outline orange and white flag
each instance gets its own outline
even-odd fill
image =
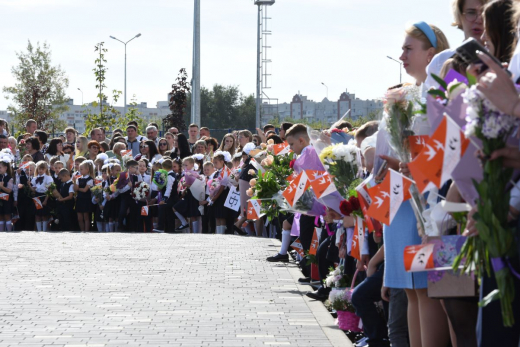
[[[451,174],[464,154],[470,142],[465,136],[459,127],[449,116],[445,115],[438,127],[428,141],[426,141],[425,147],[421,152],[408,166],[420,192],[423,193],[429,190],[434,186],[439,188],[447,181],[451,178]]]
[[[290,182],[294,180],[298,177],[298,173],[294,171],[293,172],[293,173],[286,178],[286,181]]]
[[[435,244],[424,244],[422,245],[418,245],[406,246],[404,252],[404,262],[405,270],[409,272],[414,272],[423,271],[434,268],[433,255],[434,248]]]
[[[357,191],[361,209],[364,216],[366,225],[370,232],[375,231],[381,229],[381,225],[375,220],[367,214],[367,212],[369,207],[372,203],[372,199],[368,193],[368,189],[371,185],[373,180],[373,176],[371,176],[365,180],[359,185],[354,189]]]
[[[292,152],[288,143],[286,142],[284,142],[280,144],[276,144],[273,146],[274,154],[277,155],[284,155],[289,153]]]
[[[309,254],[314,255],[316,255],[319,246],[319,242],[316,228],[314,228],[314,231],[312,240],[311,245],[309,250]]]
[[[287,187],[282,194],[289,203],[292,208],[297,200],[300,198],[310,185],[308,178],[305,172],[306,171],[302,171]]]
[[[321,171],[305,170],[306,174],[309,179],[310,184],[315,194],[318,199],[324,196],[331,194],[337,190],[333,182],[333,177],[325,171]]]
[[[365,224],[363,218],[356,216],[355,221],[354,232],[351,245],[351,251],[350,255],[355,258],[361,261],[362,252],[364,241],[364,236]]]
[[[43,209],[43,206],[40,200],[38,199],[40,198],[33,198],[33,203],[34,201],[37,210]]]
[[[29,167],[30,163],[31,162],[23,162],[22,164],[21,162],[20,169],[25,169]]]
[[[142,206],[141,211],[141,216],[148,216],[149,214],[149,206]]]
[[[403,202],[411,198],[409,190],[412,184],[411,180],[397,172],[391,169],[389,169],[382,183],[372,188],[368,189],[368,193],[372,199],[372,203],[367,212],[369,216],[389,226]]]
[[[130,149],[128,150],[121,150],[120,153],[121,157],[123,157],[129,154],[130,154],[131,157],[132,155],[132,150]]]
[[[6,201],[10,200],[9,199],[9,194],[4,193],[0,193],[0,199]]]
[[[425,147],[426,141],[430,140],[428,135],[415,135],[413,136],[408,136],[412,160],[416,158],[423,149]]]
[[[304,251],[299,238],[298,238],[289,246],[292,248],[303,258],[305,256]]]
[[[219,176],[220,179],[222,179],[226,178],[230,176],[232,172],[227,166],[224,166]]]
[[[249,201],[248,199],[247,215],[247,219],[252,220],[256,220],[263,216],[263,214],[261,214],[261,205],[259,201],[255,199],[250,199]]]

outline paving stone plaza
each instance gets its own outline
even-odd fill
[[[22,232],[0,234],[0,346],[241,346],[351,346],[345,334],[335,326],[333,319],[320,302],[312,301],[302,294],[311,287],[297,286],[297,279],[300,273],[294,264],[268,263],[264,258],[276,252],[279,242],[271,239],[222,235],[92,233],[48,233]]]

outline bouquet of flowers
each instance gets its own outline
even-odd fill
[[[184,175],[185,181],[188,187],[192,185],[195,181],[195,180],[200,178],[200,177],[199,173],[193,170],[187,170]]]
[[[142,181],[138,182],[137,182],[132,192],[132,196],[136,201],[140,201],[145,199],[149,196],[151,191],[150,187],[146,182]]]
[[[128,161],[133,159],[132,152],[133,151],[130,151],[123,156],[122,155],[121,166],[122,168],[126,168],[126,164]]]
[[[177,187],[178,193],[180,194],[184,192],[188,187],[185,176],[182,176]]]
[[[47,196],[50,198],[53,198],[53,194],[56,189],[56,185],[53,181],[53,183],[51,183],[47,186],[47,190],[45,194]]]
[[[160,169],[154,173],[153,179],[153,183],[159,188],[159,190],[163,189],[166,185],[167,183],[168,173],[166,170]]]
[[[512,169],[503,169],[501,158],[483,163],[484,177],[480,183],[474,182],[481,200],[477,203],[478,212],[473,217],[476,221],[476,226],[479,232],[478,236],[468,238],[454,264],[455,269],[462,259],[466,258],[465,269],[469,267],[470,263],[475,266],[476,271],[480,276],[486,270],[489,276],[490,262],[493,267],[498,289],[492,292],[484,298],[481,304],[484,305],[498,298],[500,301],[504,325],[509,327],[513,325],[514,319],[512,304],[515,294],[513,279],[508,258],[516,254],[516,243],[513,229],[508,225],[509,195],[506,191],[506,187],[512,176]],[[507,140],[511,133],[519,124],[519,120],[512,116],[502,113],[478,91],[474,84],[463,95],[467,105],[467,124],[465,129],[466,137],[475,136],[482,141],[482,150],[485,157],[490,156],[493,152],[506,146]]]
[[[405,84],[404,86],[388,90],[385,96],[383,125],[389,136],[389,143],[391,147],[395,152],[402,163],[409,163],[411,160],[411,152],[409,140],[409,136],[413,136],[414,134],[412,127],[416,113],[421,112],[415,108],[414,101],[418,101],[418,88],[414,86]],[[414,183],[409,190],[412,196],[412,204],[417,221],[420,223],[419,233],[422,237],[425,233],[425,221],[423,215],[426,206],[426,202],[424,198],[419,192],[416,185]]]
[[[104,193],[102,186],[98,185],[96,185],[92,187],[91,186],[90,190],[92,194],[98,202],[98,203],[100,206],[103,201],[103,191]]]
[[[349,280],[347,276],[343,274],[344,267],[341,265],[333,269],[334,268],[329,268],[329,273],[325,281],[327,287],[330,288],[346,288],[350,284]]]
[[[128,172],[124,172],[120,173],[118,178],[114,181],[114,185],[116,189],[123,189],[129,182],[130,181]]]
[[[208,181],[208,185],[209,193],[210,197],[212,198],[216,195],[219,190],[220,186],[221,188],[221,183],[219,179],[215,178]]]
[[[347,290],[332,290],[329,295],[329,301],[332,308],[337,311],[345,311],[355,313],[355,309],[352,304],[351,301],[352,294],[350,290],[346,289]]]
[[[337,190],[343,197],[347,197],[349,187],[359,176],[359,171],[361,167],[361,163],[360,150],[354,145],[336,144],[325,148],[319,155],[321,161],[330,175],[334,177],[334,182]]]

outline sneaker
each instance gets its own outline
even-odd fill
[[[273,256],[267,258],[266,261],[271,262],[288,262],[289,260],[288,255],[282,255],[278,253],[277,255]]]
[[[157,229],[153,229],[153,232],[162,233],[164,233],[164,230]]]
[[[179,226],[176,230],[175,228],[175,231],[182,231],[188,228],[189,228],[189,224],[186,224],[184,225]]]

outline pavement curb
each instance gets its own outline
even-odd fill
[[[332,345],[335,347],[354,347],[353,344],[344,332],[337,327],[335,320],[330,313],[320,301],[314,300],[305,295],[312,287],[305,285],[299,285],[298,280],[302,275],[302,274],[298,267],[292,262],[290,262],[285,266],[293,279],[295,284],[303,299]],[[276,239],[272,239],[273,244],[278,247],[281,246],[281,242]]]

